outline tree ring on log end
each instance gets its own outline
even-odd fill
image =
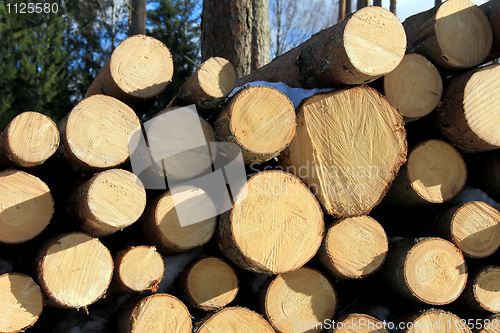
[[[330,333],[388,333],[390,332],[385,328],[386,326],[382,322],[375,318],[371,316],[364,314],[355,313],[347,316],[336,322],[333,328],[328,331]]]
[[[401,331],[403,333],[428,333],[437,332],[460,333],[471,333],[471,330],[467,326],[462,324],[464,320],[451,313],[440,310],[425,310],[424,313],[414,316],[412,320],[408,322],[406,326],[408,328]]]
[[[276,333],[269,323],[258,314],[248,309],[239,307],[230,307],[219,311],[213,315],[202,324],[196,332],[201,333],[223,332],[240,333],[256,332],[263,333]]]
[[[481,270],[477,276],[474,281],[473,288],[473,293],[476,299],[483,309],[495,313],[500,313],[500,267],[496,266],[490,266],[485,269]]]
[[[197,72],[199,84],[206,98],[221,98],[226,96],[233,90],[236,80],[236,75],[233,65],[227,60],[220,57],[214,57],[204,62],[199,68]]]

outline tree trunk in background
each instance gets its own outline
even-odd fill
[[[201,40],[202,52],[202,60],[204,61],[212,57],[218,56],[229,60],[235,69],[237,77],[241,77],[250,73],[251,69],[252,14],[252,0],[203,0],[202,22],[201,26],[202,30]]]
[[[357,3],[357,10],[362,9],[360,8],[366,7],[370,4],[370,0],[358,0]]]
[[[345,7],[346,9],[345,14],[346,16],[350,14],[352,11],[352,0],[345,0]]]
[[[253,18],[251,50],[252,50],[251,59],[251,70],[257,69],[265,65],[269,62],[270,46],[269,10],[269,0],[253,0],[252,2]]]
[[[442,1],[443,0],[435,0],[435,5],[436,7],[440,5],[441,5]]]
[[[394,14],[396,15],[396,0],[391,0],[390,3],[390,11]]]
[[[382,0],[374,0],[373,3],[374,6],[378,6],[382,7]]]
[[[338,15],[338,21],[340,21],[344,19],[346,14],[346,0],[339,0]]]
[[[131,0],[131,4],[132,8],[131,13],[131,18],[129,36],[132,36],[138,34],[145,34],[146,20],[147,13],[146,6],[147,0]]]

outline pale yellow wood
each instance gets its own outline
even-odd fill
[[[258,314],[245,308],[233,307],[226,308],[218,312],[205,321],[196,332],[199,333],[220,333],[224,332],[239,333],[248,333],[252,332],[265,333],[275,333],[275,332],[269,323]]]
[[[334,333],[389,333],[389,331],[385,328],[383,323],[377,319],[371,316],[364,314],[359,313],[355,313],[347,316],[341,321],[335,321],[334,324],[336,326],[328,331],[330,333],[336,332]]]
[[[213,57],[204,62],[198,69],[198,79],[200,87],[206,96],[206,97],[219,98],[225,97],[233,90],[236,79],[234,68],[228,60],[220,57]]]
[[[494,315],[494,316],[483,318],[483,327],[479,330],[476,331],[479,333],[496,333],[500,332],[500,320],[499,315]]]
[[[164,264],[161,256],[154,247],[138,246],[130,249],[122,256],[115,268],[115,271],[119,278],[121,283],[127,288],[134,291],[144,291],[156,285],[163,278],[164,268]]]
[[[467,318],[460,318],[453,314],[442,310],[426,310],[423,314],[415,316],[416,318],[410,321],[406,325],[408,328],[401,331],[405,333],[433,333],[437,332],[458,333],[471,333],[471,330],[467,326]],[[460,320],[465,319],[465,322]]]
[[[476,300],[484,310],[495,313],[500,313],[500,267],[496,266],[497,267],[490,267],[487,269],[481,271],[477,277],[472,287],[474,296],[475,296]]]

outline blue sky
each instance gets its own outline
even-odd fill
[[[433,7],[435,2],[434,0],[397,0],[396,14],[398,18],[403,22],[407,17],[423,11],[425,11]],[[389,9],[390,0],[382,0],[382,7]],[[488,0],[471,0],[478,5],[484,4]]]

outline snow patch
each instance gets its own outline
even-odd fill
[[[486,193],[479,189],[468,186],[465,186],[458,196],[451,201],[453,203],[461,203],[466,202],[479,201],[484,202],[491,205],[494,209],[500,210],[500,204],[491,199]]]
[[[4,260],[0,260],[0,275],[1,275],[12,272],[13,270],[13,262],[11,261]]]

